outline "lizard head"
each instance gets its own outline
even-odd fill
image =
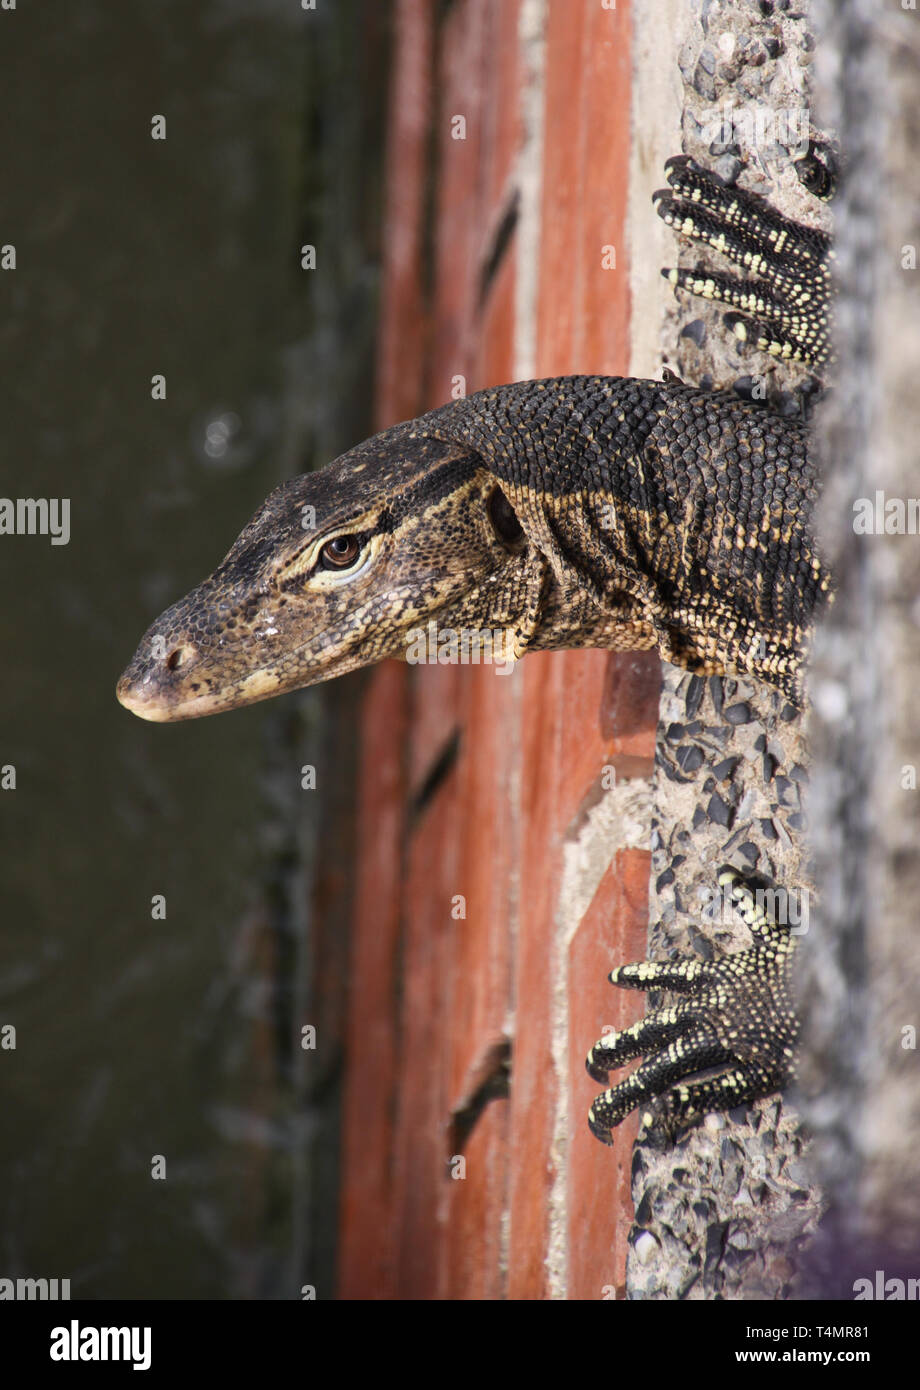
[[[534,557],[510,503],[477,455],[461,445],[429,437],[408,424],[387,431],[354,448],[319,473],[302,475],[278,487],[264,502],[213,574],[171,607],[150,627],[116,689],[119,701],[138,716],[155,721],[183,720],[234,708],[322,681],[388,657],[406,657],[416,633],[435,620],[439,631],[456,626],[507,634],[499,659],[508,659],[533,587]]]

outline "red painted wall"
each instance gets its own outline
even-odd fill
[[[552,1051],[555,933],[564,843],[594,797],[603,765],[613,763],[621,779],[651,773],[657,707],[655,661],[645,656],[574,652],[529,655],[510,679],[489,668],[380,666],[372,676],[363,714],[356,914],[351,968],[344,1127],[339,1292],[344,1298],[601,1298],[623,1283],[633,1125],[623,1124],[611,1151],[589,1136],[584,1116],[597,1088],[584,1072],[584,1055],[606,1025],[624,1026],[641,1012],[641,999],[616,994],[604,979],[613,962],[645,955],[648,854],[632,848],[618,852],[568,950],[568,1057],[557,1070]],[[469,392],[514,378],[515,237],[482,301],[481,269],[511,194],[522,133],[518,0],[456,0],[438,26],[434,0],[399,0],[395,43],[379,367],[378,422],[381,428],[449,399],[453,377],[463,374]],[[630,11],[625,0],[612,11],[591,0],[550,0],[546,41],[542,223],[538,288],[537,375],[627,371],[629,310],[624,227],[630,121]],[[477,1090],[509,1034],[513,1046],[510,1096],[488,1103],[463,1146],[465,1177],[452,1178],[447,1160],[459,1150],[451,1119]],[[457,731],[459,755],[427,803],[415,813],[412,802]],[[566,1142],[552,1143],[560,1087],[570,1108]],[[451,139],[450,117],[466,116],[467,140]],[[616,246],[617,270],[602,268],[602,247]],[[551,1252],[552,1210],[566,1215]],[[465,919],[451,916],[456,895],[465,897]]]

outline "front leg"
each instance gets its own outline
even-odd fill
[[[764,879],[727,866],[720,871],[718,883],[744,919],[755,941],[750,949],[709,962],[683,958],[670,962],[642,962],[613,969],[609,978],[617,986],[638,989],[664,989],[680,996],[676,1004],[658,1008],[628,1029],[603,1037],[588,1054],[585,1066],[594,1080],[606,1082],[609,1071],[641,1055],[647,1058],[635,1072],[597,1098],[589,1112],[589,1128],[602,1142],[611,1143],[611,1130],[640,1104],[662,1098],[665,1118],[672,1126],[691,1122],[711,1110],[731,1108],[785,1087],[793,1073],[798,1024],[789,984],[789,968],[796,943],[787,922],[778,922],[774,904],[783,897]]]
[[[742,312],[725,316],[729,330],[759,351],[782,359],[818,365],[830,360],[831,244],[827,234],[783,217],[763,197],[723,182],[684,155],[671,158],[665,166],[670,187],[654,194],[658,215],[680,234],[717,252],[743,271],[743,278],[704,267],[672,269],[661,272],[675,285],[698,296],[726,304]]]

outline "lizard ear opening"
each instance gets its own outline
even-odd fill
[[[513,508],[500,487],[496,486],[490,492],[487,499],[487,508],[490,521],[497,536],[507,547],[517,549],[523,540],[524,534],[523,529]]]

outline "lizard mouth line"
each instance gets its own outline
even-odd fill
[[[133,714],[149,722],[173,722],[200,717],[232,707],[236,697],[229,692],[217,694],[195,694],[186,700],[172,701],[155,692],[151,694],[144,694],[143,686],[124,685],[120,681],[115,691],[119,703]],[[266,691],[266,696],[270,695],[272,691]]]
[[[116,697],[121,705],[135,715],[149,722],[177,722],[198,718],[255,703],[318,682],[304,670],[302,679],[286,684],[292,667],[303,669],[300,660],[306,649],[316,647],[311,653],[311,666],[319,667],[323,653],[320,643],[328,628],[279,654],[277,661],[265,666],[257,666],[216,689],[203,689],[183,696],[160,688],[154,672],[149,670],[138,680],[128,680],[125,673],[116,686]],[[353,659],[367,636],[361,620],[376,600],[369,600],[355,611],[356,629],[352,640],[339,654],[334,674],[343,674],[362,663]],[[418,616],[415,623],[420,624],[436,616],[449,601]],[[396,601],[411,595],[411,590],[392,594]],[[202,674],[201,683],[206,686],[208,677]],[[319,679],[328,679],[325,668]]]

